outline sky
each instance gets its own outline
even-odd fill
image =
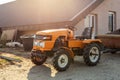
[[[17,0],[0,0],[0,5],[4,4],[15,1]]]

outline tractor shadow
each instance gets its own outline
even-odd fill
[[[119,63],[120,59],[120,53],[115,54],[111,54],[109,53],[107,54],[103,54],[101,57],[101,59],[98,65],[96,66],[91,67],[86,65],[83,60],[82,58],[77,57],[74,62],[75,63],[72,63],[70,67],[66,71],[62,72],[56,72],[55,70],[55,73],[53,67],[51,68],[50,69],[51,65],[47,66],[49,65],[34,66],[29,70],[28,77],[27,75],[28,80],[79,80],[79,78],[83,78],[81,77],[88,75],[89,77],[94,75],[98,75],[97,74],[96,72],[100,72],[99,75],[103,75],[103,72],[107,71],[113,67],[109,67],[112,66],[111,63]],[[53,75],[51,74],[54,73]]]
[[[85,65],[86,64],[82,61],[80,61],[76,60],[76,61],[73,62],[75,63],[72,63],[68,70],[67,70],[63,72],[59,72],[55,70],[51,64],[46,64],[39,66],[33,66],[30,70],[28,74],[28,78],[27,76],[28,80],[74,80],[72,76],[74,75],[72,74],[76,75],[74,74],[78,75],[80,71],[82,71],[88,69],[89,69],[89,67]]]

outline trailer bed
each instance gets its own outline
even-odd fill
[[[98,38],[102,40],[102,44],[103,43],[105,47],[112,48],[120,49],[120,34],[107,34],[103,35],[99,35]]]

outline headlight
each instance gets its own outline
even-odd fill
[[[45,42],[34,42],[35,47],[36,46],[39,46],[43,48],[45,47]]]
[[[45,47],[45,43],[44,42],[40,42],[39,45],[40,47],[44,48]]]

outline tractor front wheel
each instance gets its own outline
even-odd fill
[[[42,65],[46,60],[47,58],[48,57],[44,56],[32,55],[31,56],[31,60],[34,64],[38,65]]]
[[[61,49],[57,51],[54,56],[53,61],[53,65],[56,70],[60,71],[64,71],[69,68],[69,67],[71,63],[71,61],[70,54],[66,51],[62,49]]]
[[[93,66],[97,65],[98,61],[99,62],[101,54],[99,45],[96,44],[98,43],[90,43],[92,44],[88,44],[84,49],[83,58],[84,58],[84,62],[89,66]]]

